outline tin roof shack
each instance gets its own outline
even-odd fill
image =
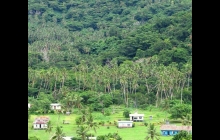
[[[180,131],[187,131],[188,133],[192,133],[192,126],[183,126],[169,125],[163,125],[160,127],[161,133],[163,136],[170,136],[175,135]]]
[[[143,121],[144,119],[144,114],[138,114],[137,112],[133,114],[129,114],[130,118],[130,121]]]
[[[49,117],[43,116],[39,117],[38,117],[34,120],[33,124],[33,128],[36,129],[46,129],[47,127],[47,122],[49,121]]]
[[[131,128],[133,123],[133,121],[118,121],[118,128]]]

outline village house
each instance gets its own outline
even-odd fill
[[[160,127],[161,133],[163,136],[169,136],[176,135],[179,131],[183,130],[181,131],[186,131],[190,133],[192,133],[192,126],[183,126],[169,125],[163,125]]]
[[[34,120],[33,124],[33,128],[36,129],[46,129],[47,127],[47,122],[49,121],[49,117],[43,116],[39,117],[38,117]]]
[[[60,110],[61,108],[61,104],[57,103],[53,103],[51,104],[50,105],[52,110]]]
[[[132,126],[133,121],[118,121],[118,127],[121,128],[131,128]]]
[[[144,119],[144,114],[138,114],[137,112],[133,114],[129,114],[130,118],[130,121],[143,121]]]
[[[28,109],[32,106],[30,105],[32,104],[28,103]]]

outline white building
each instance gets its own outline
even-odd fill
[[[32,104],[28,103],[28,109],[32,106],[30,105]]]
[[[118,121],[118,127],[121,128],[127,128],[132,127],[132,125],[133,121]]]
[[[65,140],[72,140],[73,137],[65,136],[67,137],[61,137]]]
[[[61,108],[61,104],[57,103],[53,103],[51,104],[50,105],[52,110],[60,110]]]
[[[88,137],[89,140],[97,140],[96,137]]]
[[[36,118],[34,122],[33,123],[33,128],[36,129],[46,129],[47,127],[47,123],[49,120],[49,118],[47,117],[41,116],[43,117],[40,117]]]
[[[141,114],[136,113],[132,114],[129,114],[130,118],[130,121],[143,121],[144,119],[144,114]]]

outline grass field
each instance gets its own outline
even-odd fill
[[[118,109],[115,114],[113,114],[109,116],[104,116],[100,113],[99,112],[95,112],[93,113],[94,119],[94,121],[98,122],[102,121],[106,122],[104,126],[99,125],[99,127],[96,134],[92,131],[88,132],[95,134],[95,136],[103,135],[105,134],[117,132],[121,136],[123,140],[144,140],[147,135],[147,127],[143,125],[143,122],[135,122],[135,127],[133,128],[117,128],[117,127],[113,125],[114,121],[118,122],[118,119],[125,120],[125,119],[122,114],[123,114],[123,110]],[[53,125],[54,126],[58,125],[61,126],[66,136],[72,136],[76,137],[76,132],[77,126],[75,123],[75,118],[80,115],[78,115],[77,111],[76,111],[72,114],[68,116],[66,115],[60,115],[60,119],[58,123],[58,116],[57,114],[53,114],[43,115],[45,116],[49,116],[51,121]],[[151,111],[143,110],[138,110],[139,115],[140,114],[145,114],[144,118],[146,123],[152,123],[161,122],[165,119],[166,113],[157,109],[152,109]],[[49,140],[49,139],[55,132],[55,128],[51,133],[51,134],[45,132],[45,130],[35,130],[31,129],[32,125],[32,123],[37,116],[43,116],[41,115],[31,115],[31,117],[29,121],[28,122],[28,137],[32,136],[36,136],[42,140]],[[173,136],[160,136],[160,140],[171,140]],[[64,124],[63,125],[62,120],[69,120],[70,124]],[[158,132],[160,132],[160,126],[158,123],[156,126]],[[150,122],[149,117],[151,114],[154,118]],[[135,113],[135,110],[132,110],[131,113]],[[107,129],[107,126],[109,126],[109,129]],[[111,125],[108,123],[111,122]]]

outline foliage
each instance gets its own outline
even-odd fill
[[[187,116],[187,114],[191,114],[192,112],[192,105],[184,104],[178,104],[174,106],[169,110],[171,111],[169,111],[171,115],[170,118],[172,119],[176,119],[181,118],[185,116]]]
[[[172,140],[192,140],[192,134],[187,134],[189,133],[185,131],[181,131],[173,137]]]
[[[119,133],[108,133],[107,135],[103,135],[97,136],[97,140],[107,140],[105,139],[112,140],[122,140],[122,138],[117,134]]]
[[[76,118],[76,124],[84,126],[87,121],[89,112],[94,111],[102,112],[105,117],[110,115],[108,108],[114,105],[119,105],[134,108],[148,109],[152,112],[154,108],[160,107],[165,111],[170,111],[172,119],[182,118],[191,113],[190,105],[192,101],[192,0],[173,1],[157,0],[148,1],[144,0],[92,0],[88,1],[82,0],[49,0],[51,1],[28,0],[28,102],[34,105],[28,110],[32,114],[39,114],[54,113],[50,109],[49,103],[62,103],[62,112],[73,111],[80,113],[80,118]],[[129,118],[129,110],[125,110],[122,115],[126,118]],[[85,110],[83,106],[89,106],[92,111]]]
[[[28,140],[41,140],[35,136],[31,137],[29,137]]]
[[[152,140],[157,139],[158,140],[159,139],[158,135],[159,136],[161,135],[157,132],[155,127],[154,124],[149,124],[147,132],[148,136],[147,134],[146,140],[150,140],[151,139]]]
[[[75,121],[77,125],[81,125],[82,123],[82,117],[77,117],[75,120]]]
[[[89,130],[86,126],[82,126],[82,125],[78,127],[76,131],[77,135],[81,137],[81,140],[86,140],[86,136]]]
[[[64,134],[63,131],[60,126],[58,126],[56,127],[56,131],[54,135],[55,136],[52,136],[51,140],[61,140],[64,138],[61,138],[65,136],[65,132]]]
[[[126,109],[124,109],[123,115],[125,118],[129,118],[130,111],[127,107]]]

